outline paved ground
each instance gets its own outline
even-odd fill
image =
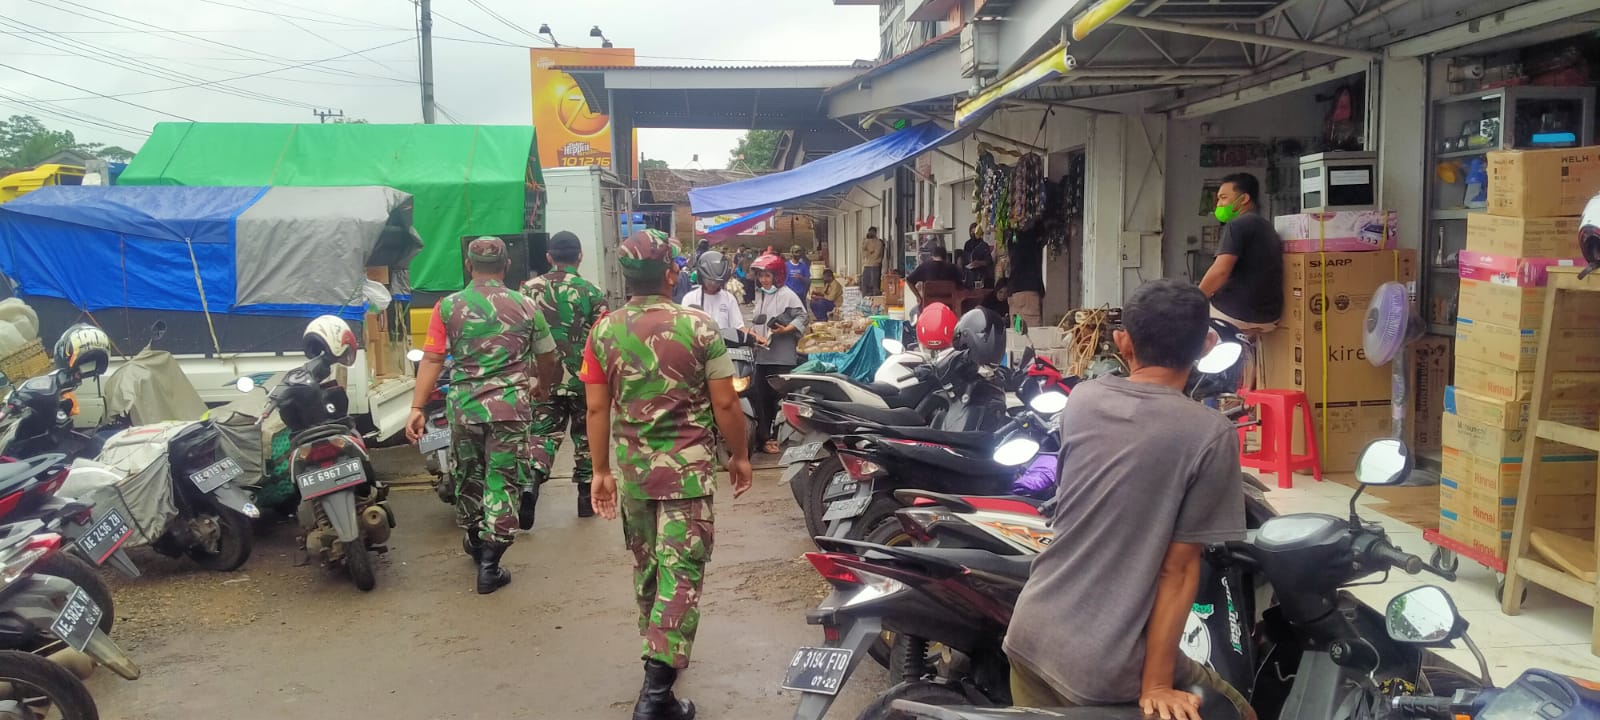
[[[279,524],[260,533],[252,560],[237,574],[216,574],[141,551],[136,556],[146,574],[138,580],[114,579],[119,619],[114,635],[143,667],[144,677],[132,684],[102,671],[90,683],[104,719],[127,720],[216,717],[244,720],[296,717],[409,718],[627,718],[641,680],[630,569],[618,522],[576,519],[574,486],[558,479],[547,485],[534,535],[521,539],[505,557],[514,583],[492,596],[473,593],[473,567],[461,552],[449,509],[424,489],[398,490],[391,499],[399,522],[373,592],[360,594],[345,578],[319,567],[293,565],[293,527]],[[804,625],[805,614],[827,588],[800,554],[810,547],[790,492],[771,470],[757,472],[755,489],[737,501],[718,500],[717,535],[694,664],[678,683],[707,720],[789,717],[796,703],[795,695],[777,687],[794,647],[821,642],[820,630]],[[883,672],[866,662],[829,717],[852,718],[885,683]],[[385,450],[390,477],[421,471],[413,450]]]

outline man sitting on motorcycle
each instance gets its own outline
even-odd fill
[[[1197,591],[1204,545],[1244,537],[1245,520],[1235,428],[1221,414],[1188,399],[1181,393],[1193,364],[1208,348],[1208,301],[1199,288],[1172,280],[1157,280],[1141,286],[1123,307],[1123,328],[1113,338],[1131,370],[1128,377],[1107,376],[1078,386],[1061,418],[1061,476],[1052,521],[1056,539],[1033,563],[1031,575],[1018,601],[1004,645],[1012,666],[1011,685],[1014,705],[1036,707],[1107,705],[1138,701],[1145,712],[1164,719],[1199,720],[1199,698],[1185,690],[1198,689],[1227,696],[1247,719],[1255,717],[1243,697],[1215,672],[1180,653],[1180,638]]]

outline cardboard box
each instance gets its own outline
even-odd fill
[[[1530,404],[1528,400],[1510,401],[1484,396],[1451,386],[1446,389],[1444,404],[1446,412],[1476,423],[1503,429],[1523,429],[1528,425]],[[1593,385],[1557,389],[1546,402],[1544,418],[1588,428],[1600,424],[1600,400]]]
[[[1458,316],[1509,327],[1524,328],[1536,328],[1542,323],[1544,303],[1546,291],[1539,287],[1523,287],[1471,279],[1462,276],[1458,296]]]
[[[1533,505],[1529,521],[1536,527],[1565,530],[1589,529],[1594,527],[1596,514],[1596,496],[1592,494],[1584,495],[1564,495],[1542,494],[1533,500]],[[1513,529],[1518,500],[1516,496],[1498,497],[1473,493],[1471,520],[1476,523],[1491,526],[1500,531],[1509,531]]]
[[[1458,448],[1446,447],[1441,452],[1441,474],[1474,493],[1502,497],[1515,496],[1520,486],[1523,462],[1503,462],[1494,459],[1480,458]],[[1549,493],[1559,495],[1594,494],[1597,488],[1597,475],[1600,471],[1600,464],[1592,457],[1547,455],[1540,465],[1541,486]]]
[[[1458,358],[1465,358],[1523,371],[1533,371],[1537,365],[1539,347],[1538,330],[1512,327],[1476,321],[1462,316],[1457,321],[1456,352]],[[1556,330],[1557,337],[1551,343],[1551,369],[1556,372],[1600,372],[1600,328],[1590,327]]]
[[[1443,419],[1443,440],[1446,447],[1457,449],[1478,458],[1503,463],[1521,462],[1525,448],[1525,431],[1521,429],[1504,429],[1473,422],[1456,415],[1446,414]],[[1595,458],[1595,454],[1580,448],[1559,443],[1545,443],[1546,452],[1552,455],[1567,457]]]
[[[1411,402],[1406,415],[1407,438],[1414,452],[1435,452],[1442,448],[1442,417],[1446,399],[1446,389],[1450,382],[1454,340],[1445,337],[1427,336],[1414,342],[1408,349],[1411,354],[1409,385]]]
[[[1472,359],[1461,354],[1459,336],[1456,343],[1453,380],[1455,386],[1491,398],[1503,400],[1525,400],[1531,397],[1534,373],[1520,371],[1515,367]]]
[[[1588,200],[1600,191],[1600,147],[1585,147],[1542,150],[1516,150],[1491,152],[1487,154],[1488,173],[1487,210],[1492,215],[1516,217],[1580,216]]]
[[[1470,545],[1471,537],[1467,521],[1463,520],[1463,516],[1470,514],[1461,512],[1441,506],[1438,527],[1440,533],[1447,538]]]
[[[1548,272],[1551,267],[1584,267],[1587,263],[1581,258],[1553,257],[1520,257],[1463,250],[1458,255],[1458,275],[1464,280],[1477,280],[1532,288],[1545,287],[1548,283]]]
[[[1465,523],[1469,540],[1469,545],[1477,552],[1504,562],[1508,557],[1511,534],[1511,529],[1500,530],[1497,527],[1474,521],[1469,516]]]
[[[1455,512],[1470,514],[1472,499],[1472,494],[1469,486],[1465,486],[1451,475],[1447,470],[1441,474],[1439,485],[1439,501],[1441,509],[1449,509]]]
[[[1507,217],[1482,212],[1468,214],[1466,249],[1475,252],[1514,257],[1564,257],[1572,255],[1575,249],[1579,223],[1579,217]]]
[[[1374,366],[1367,361],[1362,340],[1367,306],[1379,285],[1394,278],[1406,283],[1415,279],[1415,252],[1411,250],[1284,256],[1285,306],[1280,328],[1262,337],[1262,358],[1268,387],[1305,390],[1313,404],[1322,401],[1324,358],[1329,379],[1330,401],[1383,399],[1390,396],[1390,368]]]
[[[1284,252],[1289,253],[1336,252],[1357,252],[1387,250],[1397,247],[1398,221],[1395,211],[1359,210],[1283,215],[1274,217],[1274,226],[1284,242]]]

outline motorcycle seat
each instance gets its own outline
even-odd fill
[[[816,400],[816,404],[822,408],[871,423],[889,426],[924,426],[927,420],[913,410],[902,408],[879,408],[856,403],[825,400]]]
[[[291,444],[297,446],[318,440],[341,435],[350,435],[352,431],[348,424],[340,422],[335,422],[308,428],[291,437]]]
[[[33,480],[48,468],[64,461],[66,456],[62,454],[48,454],[6,463],[0,463],[0,497],[8,496],[22,486]]]
[[[941,430],[920,425],[906,425],[893,427],[892,434],[895,438],[947,445],[959,448],[980,450],[986,458],[998,440],[993,433],[977,431],[953,431]]]
[[[891,708],[919,720],[1145,720],[1149,717],[1135,704],[1107,706],[1038,709],[1028,708],[990,708],[963,706],[938,706],[907,700],[893,700]],[[1200,716],[1205,720],[1239,720],[1240,714],[1225,697],[1218,693],[1202,687],[1190,687],[1185,689],[1201,697]]]
[[[1034,555],[1000,555],[989,551],[972,549],[903,547],[893,548],[893,554],[922,561],[949,566],[956,566],[1022,582],[1027,579]]]

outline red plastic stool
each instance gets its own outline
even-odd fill
[[[1291,488],[1293,471],[1310,469],[1316,482],[1323,480],[1312,417],[1312,408],[1304,391],[1265,389],[1243,392],[1244,404],[1257,408],[1260,434],[1260,448],[1255,452],[1245,452],[1245,436],[1249,429],[1241,428],[1239,434],[1241,452],[1240,463],[1242,467],[1278,474],[1278,488]],[[1298,408],[1301,412],[1306,440],[1306,453],[1298,455],[1292,453],[1294,411]]]

